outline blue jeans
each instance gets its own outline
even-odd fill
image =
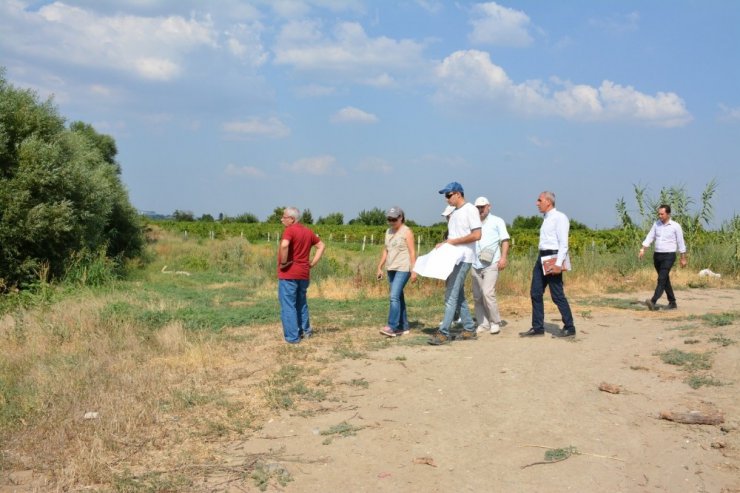
[[[475,326],[466,301],[464,292],[465,280],[471,268],[471,263],[460,262],[456,265],[446,281],[445,304],[445,309],[443,321],[439,331],[446,336],[450,337],[449,329],[453,322],[456,314],[458,312],[465,330],[471,332],[475,330]]]
[[[532,328],[536,330],[544,330],[544,304],[543,297],[545,288],[549,286],[552,300],[557,306],[562,318],[564,325],[564,330],[575,330],[574,321],[570,307],[564,291],[562,274],[552,275],[544,275],[541,261],[539,255],[533,269],[530,293],[532,308]]]
[[[309,313],[307,302],[307,292],[310,282],[309,280],[290,280],[278,279],[278,296],[281,307],[281,318],[285,341],[291,343],[299,343],[302,337],[311,335],[312,330],[310,326]]]
[[[399,331],[408,330],[409,326],[407,315],[406,305],[403,290],[410,277],[410,272],[388,270],[387,275],[390,286],[390,305],[387,326],[394,331]]]

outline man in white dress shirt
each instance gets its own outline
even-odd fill
[[[642,259],[646,249],[655,240],[655,246],[653,260],[655,269],[658,274],[657,284],[653,297],[644,302],[650,311],[658,310],[655,304],[665,291],[669,303],[668,309],[677,309],[676,299],[670,281],[670,271],[675,262],[677,249],[680,254],[680,266],[684,268],[687,264],[686,250],[681,225],[670,218],[671,209],[669,205],[663,204],[658,208],[658,220],[653,224],[637,256]]]
[[[564,326],[560,332],[553,334],[553,337],[571,338],[575,336],[576,331],[572,314],[569,304],[564,292],[562,275],[568,252],[569,219],[566,215],[555,209],[555,194],[546,190],[540,194],[536,202],[539,212],[544,214],[544,219],[540,229],[539,246],[539,252],[533,271],[530,292],[532,307],[532,326],[528,331],[519,333],[521,337],[543,336],[545,331],[544,324],[544,304],[543,297],[545,289],[549,286],[551,296],[561,315]],[[543,272],[541,256],[557,255],[555,264],[550,267],[547,272]]]

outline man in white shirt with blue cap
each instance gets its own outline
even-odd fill
[[[455,208],[448,221],[448,236],[444,243],[454,246],[460,252],[460,259],[446,280],[445,303],[445,309],[443,321],[437,333],[427,343],[437,346],[448,343],[451,338],[450,329],[457,312],[460,317],[464,328],[456,340],[474,340],[476,336],[476,328],[465,299],[464,289],[465,281],[475,257],[475,242],[481,238],[481,222],[477,209],[470,203],[465,201],[463,186],[457,182],[450,182],[438,194],[443,194],[448,204]]]

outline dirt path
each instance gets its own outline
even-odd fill
[[[573,341],[557,340],[548,336],[522,340],[516,333],[529,327],[527,318],[512,320],[500,335],[483,334],[478,341],[454,343],[443,347],[397,345],[356,360],[344,360],[332,369],[337,382],[368,381],[367,388],[348,385],[341,402],[332,403],[336,410],[305,417],[283,413],[267,423],[257,438],[229,444],[222,451],[231,464],[244,464],[252,454],[274,454],[269,490],[381,492],[385,491],[454,492],[463,491],[543,492],[589,491],[740,492],[740,322],[718,328],[688,316],[739,309],[739,290],[692,290],[680,292],[680,310],[649,312],[637,305],[631,310],[589,308],[591,313],[577,315],[578,337]],[[692,388],[683,381],[688,375],[678,367],[663,363],[657,353],[673,349],[692,352],[712,351],[711,377],[729,385]],[[724,412],[725,424],[718,426],[678,424],[657,418],[660,411],[716,410]],[[525,465],[544,461],[545,447],[564,448],[572,446],[578,451],[563,462]],[[320,434],[343,423],[357,429],[349,436]],[[214,489],[233,491],[255,490],[253,481]],[[273,479],[283,467],[293,479],[282,488]],[[616,395],[598,390],[601,382],[619,385],[624,391]],[[735,341],[724,346],[709,339],[719,336]],[[215,486],[220,478],[212,477],[199,487]],[[616,295],[624,299],[640,299],[630,295]]]

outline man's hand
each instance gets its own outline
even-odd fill
[[[500,271],[505,269],[507,265],[507,259],[502,257],[498,262],[497,267],[498,270]]]

